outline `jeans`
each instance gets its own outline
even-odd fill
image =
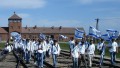
[[[56,68],[57,64],[57,54],[53,54],[52,56],[53,60],[53,64],[54,68]]]
[[[30,54],[29,50],[26,54],[26,63],[29,63],[30,59]]]
[[[38,67],[43,67],[43,53],[38,53],[38,61],[37,64],[38,62]]]
[[[100,59],[100,66],[103,65],[104,56],[105,55],[101,54]]]
[[[111,60],[111,64],[115,64],[116,52],[110,52]]]
[[[43,61],[45,61],[46,55],[46,51],[44,51],[43,54]]]
[[[34,62],[36,62],[37,58],[37,54],[38,53],[34,52]]]
[[[87,63],[85,58],[85,54],[80,54],[81,57],[79,58],[78,65],[79,63],[78,67],[82,66],[81,65],[81,61],[82,61],[84,66],[86,67],[84,68],[87,68]]]
[[[78,58],[74,58],[73,56],[73,68],[78,68]]]

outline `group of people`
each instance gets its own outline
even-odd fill
[[[60,55],[60,51],[61,49],[59,44],[57,40],[53,40],[52,38],[47,38],[49,39],[36,39],[38,40],[32,39],[28,39],[14,40],[12,44],[14,45],[8,45],[8,42],[7,45],[4,50],[5,50],[6,53],[11,52],[13,50],[20,54],[22,57],[26,62],[27,63],[29,63],[31,58],[34,58],[34,64],[38,66],[38,68],[43,68],[43,62],[45,61],[46,57],[48,57],[52,56],[53,62],[53,64],[54,68],[58,67],[57,66],[57,56]],[[100,62],[99,64],[100,68],[103,64],[103,60],[105,55],[106,47],[110,48],[109,49],[111,60],[111,64],[115,64],[116,53],[118,52],[118,45],[114,38],[109,43],[107,46],[105,43],[106,41],[102,39],[98,40],[98,44],[95,44],[93,40],[94,39],[88,40],[87,38],[83,38],[80,40],[76,40],[72,37],[71,36],[69,43],[70,51],[70,55],[72,58],[73,64],[73,68],[80,68],[81,66],[81,61],[86,68],[90,67],[91,68],[92,66],[92,60],[94,59],[96,48],[99,52],[100,58]]]
[[[106,41],[102,39],[99,39],[98,42],[100,43],[96,44],[94,43],[93,39],[90,40],[89,38],[89,40],[85,38],[83,38],[80,40],[79,41],[74,39],[72,36],[69,42],[70,50],[70,55],[72,58],[73,64],[73,68],[80,68],[81,66],[81,60],[82,62],[85,67],[86,68],[90,67],[91,68],[92,66],[92,60],[94,59],[95,53],[96,50],[94,49],[97,49],[99,53],[100,57],[100,61],[99,66],[102,67],[103,65],[103,60],[105,55],[106,47],[110,48],[109,49],[110,54],[111,58],[111,64],[113,64],[114,66],[115,62],[116,54],[118,51],[118,45],[116,41],[114,40],[116,39],[112,39],[111,42],[110,41],[108,45],[105,44]]]
[[[60,49],[61,50],[57,40],[54,40],[51,38],[47,39],[38,39],[36,40],[32,39],[28,39],[14,40],[13,43],[13,47],[12,45],[13,49],[10,51],[14,50],[16,53],[21,54],[19,55],[23,57],[22,58],[27,62],[25,63],[30,63],[30,59],[33,58],[34,58],[34,64],[37,65],[37,68],[43,68],[43,62],[47,60],[45,60],[47,56],[48,57],[52,56],[53,62],[53,66],[56,67],[57,65],[57,57],[60,53]],[[12,49],[8,47],[11,45],[8,45],[5,49],[5,50],[11,52],[8,50]]]

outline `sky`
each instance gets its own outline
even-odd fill
[[[89,26],[91,26],[95,27],[96,23],[96,18],[99,18],[99,30],[103,33],[105,33],[107,29],[114,29],[120,31],[120,0],[0,0],[0,27],[7,27],[8,25],[8,18],[13,15],[14,12],[21,17],[22,17],[22,25],[24,28],[27,24],[28,27],[32,27],[36,25],[40,27],[49,27],[53,26],[58,27],[60,26],[65,27],[75,27],[75,28],[79,27],[83,27],[87,33],[89,30]]]

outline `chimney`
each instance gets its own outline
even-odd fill
[[[36,25],[32,28],[36,29],[38,27]]]
[[[28,28],[26,24],[25,30],[26,29]]]
[[[54,29],[54,26],[52,26],[51,29]]]
[[[62,26],[60,26],[59,29],[62,29]]]

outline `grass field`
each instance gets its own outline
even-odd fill
[[[69,50],[69,44],[67,43],[60,43],[59,42],[61,49]],[[109,48],[106,48],[105,52],[105,56],[106,56],[110,57]],[[120,58],[120,50],[118,54],[117,52],[116,58]],[[99,54],[99,53],[97,49],[95,51],[96,56],[97,55]]]
[[[4,47],[5,43],[0,43],[0,50],[2,50],[5,46]]]

